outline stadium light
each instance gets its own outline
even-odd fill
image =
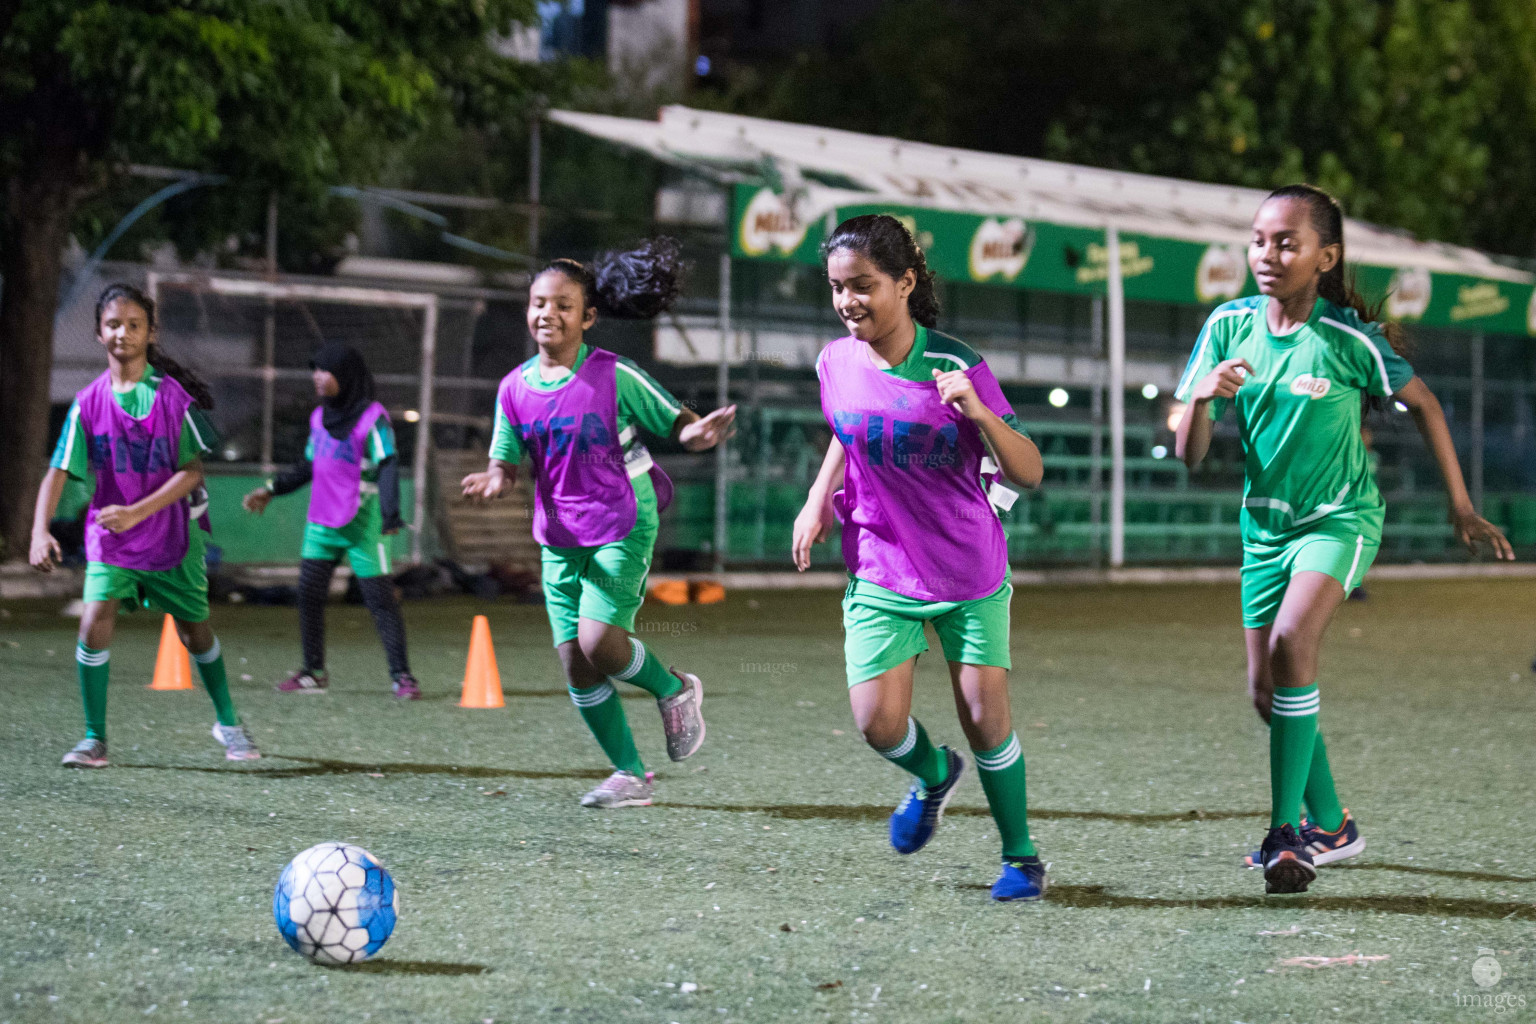
[[[414,409],[406,409],[403,414],[403,419],[407,422],[414,423],[420,421],[420,413]]]
[[[1065,389],[1057,387],[1051,390],[1048,395],[1048,401],[1051,406],[1057,408],[1065,407],[1068,403],[1070,398],[1069,394]]]
[[[1143,398],[1150,401],[1155,399],[1160,395],[1160,390],[1156,384],[1148,383],[1140,390]]]
[[[1151,457],[1155,459],[1163,459],[1167,457],[1168,453],[1168,449],[1163,445],[1155,445],[1150,450]]]

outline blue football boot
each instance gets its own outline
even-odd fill
[[[914,782],[910,790],[890,818],[890,842],[899,854],[912,854],[923,848],[931,839],[940,821],[945,807],[953,795],[965,768],[965,760],[950,747],[941,747],[947,759],[948,773],[944,782],[930,790],[919,780]]]

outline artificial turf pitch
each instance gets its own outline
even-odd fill
[[[413,660],[427,698],[414,706],[392,702],[378,645],[363,608],[331,608],[331,693],[282,697],[270,689],[298,657],[294,610],[220,606],[214,611],[240,708],[267,756],[253,765],[228,765],[208,734],[213,712],[202,692],[147,692],[159,619],[125,616],[113,648],[108,771],[66,771],[57,760],[82,733],[69,621],[52,605],[11,605],[0,630],[0,1021],[711,1021],[1446,1021],[1536,1015],[1536,820],[1532,798],[1532,584],[1526,581],[1373,583],[1369,602],[1343,607],[1324,651],[1322,721],[1343,799],[1362,823],[1368,851],[1322,874],[1305,897],[1265,897],[1261,876],[1238,865],[1268,824],[1267,735],[1245,700],[1235,587],[1021,589],[1014,597],[1013,711],[1028,762],[1033,831],[1052,876],[1043,904],[991,904],[998,841],[974,776],[966,780],[933,844],[909,859],[888,849],[884,820],[907,786],[903,775],[862,746],[846,706],[837,593],[733,593],[723,606],[644,609],[641,634],[664,658],[704,677],[709,741],[689,763],[667,763],[654,702],[632,689],[624,703],[658,785],[656,807],[597,813],[576,805],[605,767],[564,691],[540,607],[446,601],[406,606]],[[302,848],[332,838],[364,845],[389,866],[402,892],[400,925],[377,959],[355,969],[319,969],[287,950],[271,922],[271,890],[284,864]],[[503,711],[456,707],[471,614],[490,611],[507,699]],[[921,661],[916,712],[941,742],[961,743],[941,661]],[[1482,989],[1470,969],[1480,954],[1499,960],[1502,979]],[[1285,965],[1288,958],[1383,957],[1323,968]]]

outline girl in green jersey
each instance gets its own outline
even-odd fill
[[[1316,875],[1316,866],[1358,854],[1364,847],[1358,828],[1336,795],[1318,722],[1317,662],[1324,631],[1341,601],[1363,578],[1379,548],[1385,511],[1359,431],[1364,404],[1389,398],[1407,408],[1435,457],[1450,498],[1450,519],[1457,537],[1474,552],[1485,541],[1500,559],[1514,558],[1505,536],[1473,510],[1440,404],[1398,351],[1396,325],[1380,323],[1345,278],[1342,210],[1330,195],[1309,185],[1292,185],[1271,193],[1255,215],[1247,259],[1261,294],[1225,303],[1209,316],[1179,386],[1178,397],[1189,404],[1177,432],[1177,454],[1192,469],[1204,459],[1215,419],[1234,406],[1245,459],[1242,595],[1250,693],[1257,710],[1271,725],[1272,814],[1269,834],[1247,863],[1264,868],[1267,892],[1304,892]]]

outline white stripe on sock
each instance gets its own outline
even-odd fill
[[[614,689],[609,683],[602,683],[596,687],[584,690],[578,690],[574,688],[567,688],[573,703],[580,708],[596,706],[604,702],[614,695]]]
[[[77,646],[76,658],[78,663],[93,667],[103,666],[108,663],[110,654],[109,650],[89,651],[83,646]]]
[[[625,681],[632,679],[642,668],[646,658],[646,649],[637,639],[630,637],[629,641],[632,653],[631,661],[622,671],[614,673],[614,677]]]
[[[216,661],[220,658],[222,653],[221,644],[217,636],[215,636],[211,647],[206,651],[200,654],[192,653],[192,659],[200,664],[210,664]]]
[[[994,771],[999,771],[1011,766],[1022,758],[1022,750],[1016,733],[1011,733],[1008,741],[999,754],[986,756],[974,751],[976,763],[979,770]]]
[[[890,760],[895,760],[909,754],[916,746],[918,735],[917,724],[914,719],[909,716],[908,720],[909,726],[904,739],[894,747],[877,751],[884,757]]]

